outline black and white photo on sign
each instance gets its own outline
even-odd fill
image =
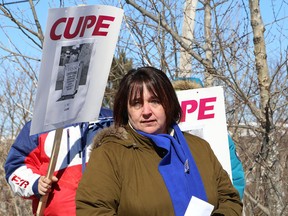
[[[53,67],[52,79],[52,83],[49,94],[51,99],[48,103],[47,113],[45,119],[48,124],[56,124],[61,121],[73,120],[77,116],[84,104],[89,84],[89,73],[91,62],[93,65],[93,58],[95,55],[95,40],[91,39],[79,39],[81,40],[62,41],[57,43],[57,49],[56,49]],[[58,111],[61,112],[60,116],[55,114],[55,109],[49,105],[53,103],[58,104]]]
[[[55,90],[62,90],[61,97],[57,101],[69,99],[73,99],[78,90],[80,85],[85,85],[87,80],[87,74],[89,70],[89,65],[91,57],[91,54],[93,50],[93,43],[80,43],[82,44],[77,44],[66,46],[62,46],[61,49],[57,78],[55,86]]]

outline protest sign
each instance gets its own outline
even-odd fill
[[[30,135],[34,134],[60,128],[72,123],[92,121],[97,120],[100,110],[105,89],[120,29],[123,15],[123,9],[105,5],[92,5],[85,6],[49,9],[45,35],[39,80]]]
[[[49,9],[42,58],[39,80],[31,127],[30,135],[56,129],[51,157],[46,177],[51,179],[57,164],[58,154],[61,148],[60,144],[62,137],[63,127],[69,124],[97,120],[100,110],[105,89],[119,33],[123,15],[123,10],[115,7],[102,5],[86,6]],[[36,215],[43,216],[48,197],[48,193],[41,197],[37,210]]]
[[[188,90],[176,91],[183,113],[179,126],[182,131],[185,131],[198,136],[206,140],[210,145],[218,159],[232,180],[229,146],[228,141],[228,135],[226,121],[225,105],[223,87],[211,87],[209,88],[203,88]]]

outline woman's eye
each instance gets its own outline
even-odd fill
[[[132,104],[132,106],[136,108],[140,108],[142,105],[140,101],[138,100],[134,100]]]
[[[155,99],[150,102],[153,104],[160,104],[160,101],[157,99]]]

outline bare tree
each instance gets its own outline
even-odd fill
[[[27,15],[18,9],[15,11],[5,4],[0,6],[1,14],[4,17],[9,21],[9,24],[3,24],[0,26],[3,36],[6,36],[6,40],[1,40],[0,47],[2,51],[1,58],[2,65],[1,74],[2,91],[0,93],[2,103],[0,107],[3,120],[5,119],[5,124],[1,123],[3,127],[1,136],[10,136],[12,139],[19,131],[24,122],[31,118],[31,112],[34,102],[33,98],[37,84],[37,74],[40,60],[39,58],[44,36],[34,7],[33,1],[30,1],[30,8],[34,23],[27,18],[24,22],[20,22]],[[27,51],[19,48],[20,44],[15,38],[15,35],[11,35],[10,29],[17,29],[17,31],[11,31],[14,33],[18,31],[25,37],[25,41],[31,45],[31,49],[38,51],[38,58],[31,55]]]
[[[186,41],[192,49],[192,43],[194,31],[195,20],[196,10],[198,2],[198,0],[191,1],[187,0],[186,0],[184,6],[184,14],[182,28],[182,36]],[[188,52],[184,50],[180,46],[180,67],[179,65],[180,72],[179,76],[184,77],[188,76],[187,75],[187,74],[191,76],[192,66],[191,62],[192,58],[192,57]]]
[[[278,5],[272,0],[261,4],[270,4],[270,9],[273,19],[268,24],[263,21],[258,1],[232,1],[199,0],[196,9],[194,32],[191,32],[192,38],[182,35],[183,20],[185,19],[184,3],[190,1],[154,0],[102,0],[101,3],[121,7],[126,11],[117,49],[113,65],[114,74],[110,74],[110,79],[106,93],[107,97],[104,101],[109,106],[114,92],[109,90],[109,85],[114,86],[131,66],[153,65],[164,70],[171,79],[181,76],[180,61],[180,51],[184,50],[191,60],[192,72],[193,76],[202,78],[207,86],[214,85],[221,85],[225,88],[227,118],[229,130],[233,133],[233,138],[236,142],[239,155],[243,163],[247,180],[244,199],[244,214],[249,215],[288,215],[287,156],[287,70],[288,66],[287,59],[287,31],[284,27],[288,17],[282,13],[287,7],[287,2],[278,0]],[[1,62],[0,75],[1,82],[0,95],[0,142],[4,139],[13,140],[24,122],[31,119],[40,63],[43,40],[43,32],[37,8],[40,1],[29,0],[29,4],[24,2],[22,6],[0,5],[1,27],[1,34],[6,36],[6,40],[0,42],[0,58]],[[71,6],[70,1],[47,1],[55,7]],[[11,195],[7,196],[7,200],[12,200]],[[86,1],[74,1],[80,4]]]

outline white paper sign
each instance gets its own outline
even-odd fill
[[[202,200],[196,197],[192,196],[192,197],[187,208],[185,213],[184,216],[207,216],[211,215],[212,212],[214,208],[214,206],[209,203]]]
[[[229,147],[228,140],[228,135],[226,122],[226,118],[224,96],[223,88],[220,85],[219,87],[203,88],[188,90],[176,91],[183,113],[183,115],[179,126],[182,131],[186,131],[190,133],[198,136],[206,140],[210,145],[218,159],[223,167],[227,171],[232,181],[232,176],[231,167]]]
[[[49,9],[43,51],[39,80],[30,134],[34,134],[62,127],[68,124],[80,122],[93,121],[97,120],[100,110],[105,89],[122,21],[123,13],[122,9],[110,6],[102,5],[85,6],[51,9]]]

